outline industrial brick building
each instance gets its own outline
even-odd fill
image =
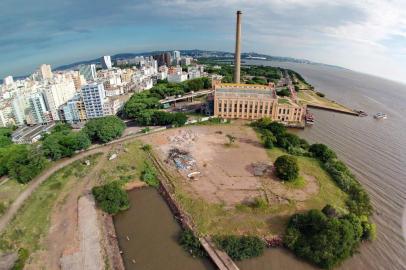
[[[306,112],[306,106],[298,104],[297,102],[289,98],[281,98],[276,95],[274,87],[270,85],[236,84],[237,83],[215,83],[214,86],[215,91],[214,100],[214,115],[221,118],[230,119],[246,119],[253,120],[268,117],[275,121],[287,123],[299,123],[303,121],[303,118]]]

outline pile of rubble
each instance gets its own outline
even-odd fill
[[[178,134],[173,136],[169,136],[168,139],[171,143],[178,145],[189,145],[196,141],[197,139],[197,135],[192,130],[188,129],[185,130],[181,129],[183,130],[179,130]]]
[[[259,162],[257,163],[252,163],[252,167],[254,176],[258,176],[258,177],[266,175],[272,172],[272,166],[269,165],[265,163]]]
[[[168,160],[172,161],[178,169],[183,170],[191,170],[194,166],[196,164],[196,160],[192,158],[192,156],[187,151],[176,148],[172,148],[169,152],[168,156]]]

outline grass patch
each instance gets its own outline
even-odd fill
[[[0,216],[4,214],[15,199],[26,189],[27,185],[18,183],[17,181],[13,179],[6,180],[8,181],[0,185]]]
[[[50,216],[52,209],[56,204],[58,198],[62,193],[67,183],[71,181],[81,179],[75,175],[79,173],[81,177],[87,173],[92,167],[84,165],[83,161],[77,161],[55,173],[40,185],[37,189],[27,200],[14,218],[1,235],[0,244],[0,250],[3,251],[24,249],[31,253],[39,249],[41,240],[48,231],[50,223]],[[100,154],[85,158],[91,160],[91,164],[95,164]],[[70,172],[68,177],[65,177],[68,171]]]
[[[134,142],[130,142],[123,145],[124,151],[119,152],[116,159],[107,162],[103,168],[99,175],[98,184],[101,185],[109,183],[114,181],[118,181],[123,184],[136,180],[140,180],[142,177],[142,173],[146,167],[146,161],[148,157],[146,148],[144,151],[145,145],[138,141]]]
[[[300,176],[298,177],[292,181],[285,181],[284,184],[288,187],[294,189],[300,189],[305,187],[306,186],[306,182],[303,176]]]
[[[300,172],[299,180],[297,180],[292,183],[285,182],[286,185],[292,188],[303,188],[306,184],[305,180],[300,180],[305,175],[313,176],[317,181],[319,185],[320,189],[318,194],[313,196],[305,202],[306,209],[317,209],[321,210],[327,203],[333,206],[338,209],[345,211],[346,207],[345,202],[347,198],[347,194],[340,190],[333,180],[328,174],[321,166],[318,160],[314,158],[300,156],[296,156],[298,161]],[[275,147],[275,148],[267,150],[268,155],[273,163],[279,155],[287,154],[284,150]]]

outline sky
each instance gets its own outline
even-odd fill
[[[146,1],[136,0],[86,0],[0,0],[0,78],[10,75],[23,75],[31,73],[42,63],[48,63],[55,67],[60,65],[117,53],[183,49],[223,50],[232,52],[234,48],[235,22],[235,10],[242,10],[243,14],[243,52],[255,52],[278,56],[295,57],[328,64],[337,65],[354,70],[379,76],[398,81],[406,82],[406,0],[247,0],[243,1],[231,0],[150,0]]]

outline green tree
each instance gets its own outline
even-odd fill
[[[353,215],[345,216],[342,218],[328,218],[320,210],[310,210],[309,212],[292,216],[288,224],[284,238],[284,244],[298,256],[308,260],[325,269],[330,269],[337,265],[345,259],[349,257],[354,253],[360,242],[362,230],[359,219]]]
[[[129,208],[129,201],[127,193],[120,186],[119,182],[115,181],[101,186],[97,186],[92,188],[92,193],[97,203],[101,209],[109,214],[115,214],[121,211],[125,210]]]
[[[314,156],[319,159],[323,162],[326,162],[331,159],[337,157],[335,153],[325,145],[323,144],[314,144],[310,146],[309,151],[309,152],[313,153]]]
[[[106,143],[115,139],[120,138],[123,133],[126,127],[124,123],[121,119],[116,116],[105,116],[107,117],[98,118],[89,120],[85,125],[84,130],[93,142],[97,142]]]
[[[45,166],[46,161],[41,152],[37,148],[29,146],[23,145],[19,145],[10,149],[7,160],[7,169],[8,175],[16,180],[21,183],[27,183],[40,173]]]
[[[265,148],[270,149],[272,149],[276,141],[276,137],[268,130],[264,130],[261,135],[263,143]]]
[[[276,159],[275,164],[274,162],[275,172],[276,174],[280,179],[289,181],[293,180],[297,178],[299,174],[299,168],[297,160],[295,157],[288,155],[282,155]]]

